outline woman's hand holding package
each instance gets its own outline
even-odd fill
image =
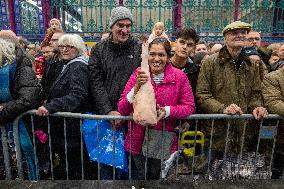
[[[164,119],[166,114],[166,111],[164,107],[159,107],[161,106],[157,105],[157,118],[158,122],[162,119]]]
[[[139,71],[138,72],[136,83],[134,87],[134,95],[136,95],[142,85],[144,84],[148,81],[148,77],[146,73],[144,72],[146,71],[141,70]]]

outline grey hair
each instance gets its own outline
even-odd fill
[[[5,63],[9,63],[9,64],[13,63],[14,60],[16,56],[15,53],[15,44],[12,42],[0,38],[0,67],[2,67]],[[6,60],[6,62],[3,61]]]
[[[78,51],[80,55],[83,55],[86,51],[86,49],[85,44],[83,40],[79,35],[75,34],[65,34],[59,38],[58,42],[58,46],[63,45],[68,45],[72,46]]]

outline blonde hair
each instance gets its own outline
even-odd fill
[[[0,38],[0,67],[1,67],[5,64],[3,63],[7,63],[9,64],[13,63],[14,60],[16,56],[15,53],[15,45],[14,43]],[[6,60],[6,62],[3,61]]]
[[[83,55],[86,51],[86,49],[85,44],[83,40],[79,35],[75,34],[65,34],[59,38],[58,42],[58,46],[63,45],[68,45],[72,46],[78,51],[80,55]]]
[[[161,35],[164,35],[165,33],[164,23],[162,22],[156,22],[153,28],[152,33],[153,34],[155,35],[155,29],[158,27],[162,27],[163,31]]]
[[[50,27],[53,21],[58,23],[59,27],[59,28],[57,29],[62,30],[62,26],[60,20],[56,18],[52,18],[49,23]]]

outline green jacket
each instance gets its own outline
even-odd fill
[[[263,101],[261,91],[261,83],[259,67],[256,63],[253,63],[246,59],[242,61],[242,62],[238,70],[233,60],[226,47],[223,47],[220,52],[212,55],[205,59],[202,63],[197,85],[196,96],[202,112],[213,114],[220,113],[222,114],[224,109],[231,104],[236,104],[241,108],[244,113],[252,113],[253,109],[259,106],[263,106]],[[241,138],[244,131],[245,133],[244,150],[250,150],[257,132],[257,127],[249,127],[251,126],[244,127],[245,121],[230,121],[230,127],[228,140],[229,150],[230,153],[238,153],[241,148]],[[218,151],[224,151],[226,142],[226,134],[228,126],[228,121],[215,121],[213,132],[213,138],[212,148]],[[209,146],[209,139],[211,135],[211,123],[206,123],[201,127],[201,131],[206,135],[206,146]],[[246,127],[246,131],[242,130]]]
[[[278,114],[282,116],[284,116],[284,72],[283,68],[278,70],[270,73],[265,76],[262,86],[262,90],[264,99],[265,105],[270,113]]]
[[[241,108],[244,113],[252,113],[253,109],[259,106],[263,106],[263,101],[261,91],[261,83],[260,74],[258,65],[247,60],[248,59],[243,60],[241,65],[239,69],[237,69],[231,56],[225,46],[221,49],[219,53],[216,53],[210,56],[203,61],[198,79],[196,97],[197,95],[197,101],[200,105],[203,112],[210,113],[223,113],[224,108],[225,108],[231,104],[236,104]]]
[[[270,113],[277,114],[283,116],[284,116],[284,71],[283,69],[279,69],[279,70],[271,72],[265,76],[264,81],[263,79],[262,89],[264,100],[265,105],[269,112]],[[282,119],[279,123],[277,131],[276,146],[275,150],[277,154],[281,154],[282,157],[284,157],[284,122]],[[276,122],[274,122],[274,125],[276,125]]]

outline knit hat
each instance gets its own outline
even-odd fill
[[[249,32],[251,29],[251,25],[247,23],[239,21],[234,21],[236,22],[233,22],[227,25],[223,30],[223,36],[225,36],[225,34],[229,31],[237,29],[245,29]]]
[[[284,64],[284,60],[279,60],[279,61],[271,65],[272,72],[273,71],[275,71],[282,67]]]
[[[113,25],[118,21],[124,19],[129,19],[132,23],[133,18],[131,13],[129,9],[125,7],[121,6],[117,7],[113,9],[112,9],[110,18],[109,22],[109,26],[111,29]]]

